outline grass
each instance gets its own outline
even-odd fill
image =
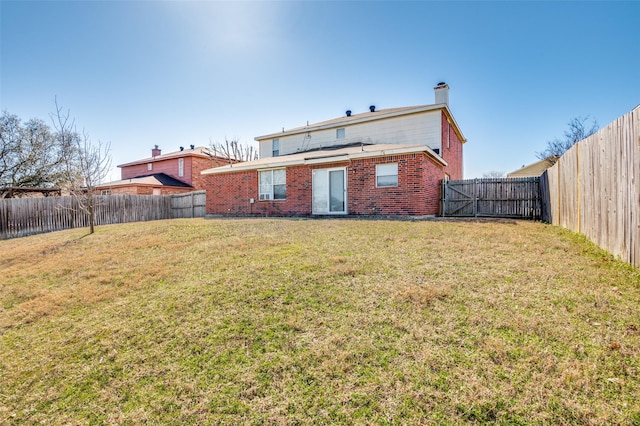
[[[640,424],[640,273],[574,234],[544,224],[528,222],[484,222],[247,219],[241,220],[176,220],[99,227],[93,235],[85,236],[86,230],[74,230],[0,242],[0,424],[566,424]]]

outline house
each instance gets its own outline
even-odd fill
[[[202,172],[206,179],[207,197],[207,213],[214,215],[269,215],[292,216],[327,215],[434,215],[439,213],[441,180],[463,178],[463,145],[466,141],[448,106],[449,86],[442,82],[435,87],[435,104],[377,110],[373,105],[364,113],[346,112],[343,117],[256,137],[261,159],[209,169]]]
[[[552,166],[557,162],[558,158],[557,156],[551,156],[547,158],[531,164],[523,167],[506,175],[507,178],[516,178],[537,177],[541,176],[548,168]]]
[[[163,154],[157,145],[151,151],[151,157],[124,164],[118,165],[121,170],[121,180],[101,184],[97,189],[102,195],[115,194],[160,195],[184,193],[204,189],[204,179],[201,173],[203,170],[231,163],[219,153],[205,147],[196,147],[192,144],[189,149],[181,147],[179,151]]]

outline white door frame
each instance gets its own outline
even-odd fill
[[[317,215],[346,215],[348,212],[347,187],[347,167],[334,167],[330,168],[316,169],[312,170],[312,214]],[[330,177],[330,173],[336,171],[343,171],[343,195],[344,207],[343,211],[330,211],[330,194],[331,190]],[[320,171],[326,172],[326,204],[322,210],[323,211],[314,211],[313,201],[316,189],[313,184],[315,173]]]

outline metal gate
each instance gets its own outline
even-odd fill
[[[442,216],[465,217],[495,217],[508,218],[541,219],[541,206],[539,190],[539,176],[530,178],[522,178],[474,179],[443,182],[442,187]]]

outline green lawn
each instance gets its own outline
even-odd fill
[[[0,424],[565,424],[640,424],[640,272],[614,259],[579,236],[551,226],[530,222],[485,222],[261,219],[195,220],[190,219],[98,227],[95,234],[74,230],[0,242]]]

